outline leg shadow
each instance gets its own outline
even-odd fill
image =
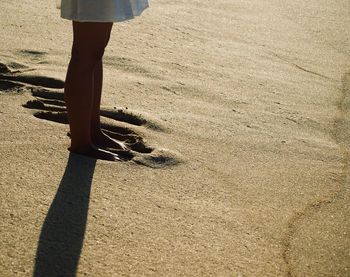
[[[77,269],[85,234],[89,204],[90,193],[96,160],[86,158],[70,153],[68,162],[57,192],[46,217],[41,232],[37,249],[33,277],[75,276]]]

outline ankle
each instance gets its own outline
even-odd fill
[[[94,146],[92,142],[76,143],[72,142],[70,147],[68,148],[70,151],[77,152],[85,152],[93,148],[94,148]]]
[[[92,132],[97,131],[101,131],[101,125],[100,121],[96,121],[95,120],[91,121],[90,125],[91,129]]]
[[[94,138],[100,137],[104,135],[105,135],[101,129],[102,128],[95,128],[97,129],[92,129],[91,132],[91,137]]]

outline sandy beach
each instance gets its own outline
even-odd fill
[[[61,19],[53,1],[1,0],[0,7],[0,236],[0,276],[308,276],[350,276],[350,4],[348,0],[312,0],[308,1],[256,0],[179,1],[153,0],[143,15],[132,20],[114,24],[111,40],[105,54],[104,85],[101,114],[105,131],[126,142],[136,155],[127,162],[113,162],[97,160],[70,153],[67,149],[70,143],[63,89],[72,40],[71,22]]]

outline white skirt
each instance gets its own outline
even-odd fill
[[[140,15],[148,6],[148,0],[61,0],[61,17],[65,19],[83,22],[118,22],[128,20]]]

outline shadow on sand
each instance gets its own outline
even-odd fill
[[[82,157],[71,153],[63,176],[54,199],[50,207],[41,231],[37,249],[33,277],[75,276],[77,270],[85,233],[89,204],[90,192],[96,161],[92,159]]]

